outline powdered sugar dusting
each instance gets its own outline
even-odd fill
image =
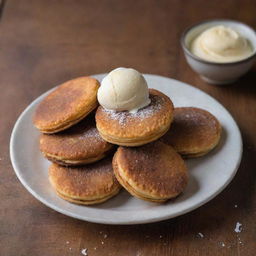
[[[113,120],[117,120],[118,121],[120,125],[125,125],[128,121],[130,118],[134,118],[138,119],[138,118],[142,120],[150,117],[157,113],[159,111],[160,111],[163,106],[164,99],[161,97],[157,95],[150,95],[151,101],[151,103],[147,106],[141,109],[134,113],[131,113],[127,111],[119,111],[104,109],[105,113],[107,113],[108,117]]]
[[[79,139],[90,138],[100,138],[100,136],[98,130],[97,131],[96,127],[95,127],[88,129],[79,136]]]
[[[208,125],[215,125],[216,121],[210,115],[210,113],[208,113],[199,109],[198,110],[194,110],[194,109],[189,107],[187,108],[182,108],[182,111],[176,110],[175,121],[178,122],[188,122],[191,124],[189,125],[194,125],[198,126],[199,125],[203,126]]]

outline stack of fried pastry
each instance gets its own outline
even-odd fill
[[[81,77],[69,81],[59,86],[44,98],[37,107],[33,120],[34,126],[41,131],[40,142],[40,149],[44,156],[53,163],[49,166],[49,179],[57,194],[62,198],[72,203],[88,205],[104,202],[118,193],[121,187],[125,188],[132,196],[148,201],[161,203],[177,196],[183,192],[188,182],[188,172],[183,157],[198,157],[207,153],[217,145],[220,139],[221,127],[217,119],[207,111],[192,107],[174,108],[172,102],[168,96],[154,89],[149,90],[150,104],[133,113],[126,111],[110,111],[99,105],[97,99],[97,94],[100,84],[96,79],[89,77]]]
[[[96,79],[89,77],[82,77],[67,82],[59,86],[41,101],[37,108],[33,120],[34,124],[42,133],[40,137],[40,149],[44,156],[52,162],[49,168],[49,178],[52,185],[60,197],[73,203],[89,205],[103,202],[107,200],[118,193],[121,187],[113,172],[111,154],[115,146],[102,139],[97,130],[93,111],[97,108],[98,104],[97,99],[97,91],[99,87],[99,83]]]

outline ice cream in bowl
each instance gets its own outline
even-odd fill
[[[184,32],[181,41],[185,56],[188,63],[194,71],[196,71],[202,78],[204,80],[212,84],[225,84],[232,83],[247,72],[252,66],[255,60],[256,54],[256,33],[252,28],[240,22],[229,20],[212,20],[200,23],[191,27]]]

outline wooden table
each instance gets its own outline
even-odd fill
[[[250,256],[256,253],[256,166],[255,162],[256,128],[256,67],[232,86],[217,87],[206,84],[189,68],[184,58],[179,41],[182,31],[191,24],[209,18],[229,18],[239,20],[256,27],[256,0],[188,1],[169,0],[164,1],[106,0],[100,1],[64,0],[60,1],[40,0],[28,1],[8,0],[1,3],[0,40],[0,111],[1,115],[0,132],[0,169],[1,173],[0,184],[0,255],[9,256],[34,255],[46,256],[57,255],[81,255],[82,248],[87,248],[89,256],[116,255],[128,256],[159,255],[191,256],[198,255],[237,255]],[[107,72],[118,66],[133,67],[142,72],[168,76],[188,83],[207,92],[221,102],[231,113],[237,121],[242,133],[244,145],[243,159],[237,175],[225,191],[210,202],[191,213],[163,222],[145,225],[123,226],[111,226],[88,223],[65,216],[48,208],[30,195],[18,180],[13,171],[9,157],[9,140],[12,128],[18,116],[29,103],[45,91],[64,81],[79,76]],[[236,222],[242,223],[242,233],[234,233]],[[199,232],[203,234],[201,238]]]

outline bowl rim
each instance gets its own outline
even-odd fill
[[[199,22],[196,23],[186,28],[182,34],[180,40],[180,42],[184,52],[197,61],[204,63],[204,64],[208,64],[217,66],[221,66],[236,65],[246,62],[252,59],[256,56],[256,49],[254,49],[254,53],[246,58],[238,61],[228,62],[214,62],[206,60],[203,59],[193,54],[188,48],[185,44],[185,39],[188,33],[197,26],[209,23],[220,21],[230,22],[242,25],[250,29],[255,35],[256,38],[256,31],[250,26],[242,22],[230,19],[209,19]]]

